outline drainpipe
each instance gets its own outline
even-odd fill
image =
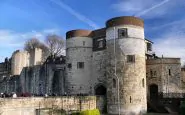
[[[114,26],[114,58],[115,62],[115,66],[114,70],[115,68],[115,73],[114,74],[117,80],[117,88],[118,102],[118,107],[119,115],[120,115],[120,100],[119,87],[119,81],[120,81],[118,76],[117,75],[117,71],[116,73],[117,68],[117,64],[116,53],[116,29]]]

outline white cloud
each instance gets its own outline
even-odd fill
[[[185,64],[185,27],[183,27],[182,23],[185,23],[185,19],[183,22],[181,19],[181,21],[173,23],[173,21],[171,24],[165,25],[165,29],[168,29],[168,31],[162,35],[161,36],[160,38],[154,40],[154,51],[155,51],[157,55],[161,57],[163,55],[165,57],[177,57],[181,58],[182,65],[183,64]]]
[[[35,37],[41,40],[42,41],[44,40],[46,35],[55,33],[58,34],[59,32],[59,30],[57,29],[47,29],[45,30],[39,31],[35,31],[23,33],[20,33],[9,30],[0,30],[0,45],[1,49],[3,47],[14,47],[19,48],[23,47],[24,42],[28,39],[33,38],[31,37]]]
[[[70,13],[70,14],[74,16],[79,20],[87,24],[94,29],[96,29],[100,27],[94,22],[87,17],[78,12],[63,2],[62,1],[50,0],[52,2],[58,5],[63,9]]]
[[[4,49],[9,50],[6,52],[12,52],[16,50],[21,49],[24,47],[24,44],[26,40],[34,37],[38,38],[40,41],[44,41],[45,37],[49,34],[59,34],[60,30],[58,29],[47,29],[39,31],[35,31],[23,33],[16,32],[11,30],[1,30],[0,28],[0,49]],[[0,60],[0,61],[4,61],[2,59],[8,55],[2,54],[4,53],[1,53]]]
[[[162,6],[171,0],[165,0],[149,8],[144,10],[141,12],[135,15],[139,17],[148,13],[151,11],[156,9]]]
[[[133,13],[133,14],[137,12],[139,12],[143,10],[145,10],[143,9],[155,1],[151,0],[153,1],[147,0],[148,1],[142,0],[136,0],[138,1],[134,0],[119,0],[121,1],[115,4],[113,4],[113,8],[114,8],[119,11],[124,12]]]
[[[170,0],[119,0],[121,1],[117,3],[112,5],[113,8],[124,13],[126,15],[127,15],[143,16],[144,14],[146,20],[146,18],[150,18],[158,16],[162,16],[167,12],[170,10],[167,10],[173,6],[173,4],[167,4],[167,3],[172,1]]]
[[[156,24],[158,25],[153,27],[148,28],[153,31],[154,29],[154,31],[159,29],[168,28],[170,27],[171,28],[177,27],[174,25],[180,25],[184,23],[185,21],[185,19],[181,19],[183,20],[179,20],[173,21],[169,23],[167,23],[160,25]],[[182,27],[181,26],[181,28],[182,28]]]

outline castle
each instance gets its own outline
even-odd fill
[[[144,23],[142,19],[130,16],[123,16],[110,19],[106,23],[106,27],[101,29],[91,31],[89,30],[80,30],[82,29],[68,31],[66,34],[66,56],[55,57],[51,56],[48,57],[45,62],[42,62],[42,49],[36,49],[31,52],[21,51],[17,51],[13,53],[11,60],[6,59],[4,63],[0,64],[1,70],[1,83],[0,81],[1,92],[12,92],[23,93],[28,92],[37,95],[45,94],[66,95],[91,95],[104,96],[106,101],[107,110],[109,114],[141,113],[140,112],[146,113],[147,109],[147,99],[157,98],[159,93],[167,94],[174,93],[182,93],[184,92],[183,88],[185,71],[181,67],[180,58],[173,58],[157,57],[152,49],[153,42],[145,38],[144,31]]]

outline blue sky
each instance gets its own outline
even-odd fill
[[[6,57],[10,57],[13,51],[17,49],[22,49],[25,41],[30,38],[36,37],[43,41],[46,35],[50,33],[55,33],[65,37],[65,32],[69,30],[76,29],[92,29],[104,27],[106,20],[116,16],[121,16],[128,15],[141,17],[145,22],[145,32],[146,38],[151,39],[154,43],[154,49],[157,55],[161,56],[162,55],[172,57],[181,57],[184,63],[185,57],[185,12],[185,0],[90,0],[25,0],[0,0],[0,60]]]

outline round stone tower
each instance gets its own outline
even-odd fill
[[[22,70],[24,67],[28,67],[29,65],[29,58],[30,56],[28,52],[27,51],[23,51],[17,50],[12,54],[11,65],[11,75],[20,75]]]
[[[90,81],[91,77],[92,63],[92,38],[90,37],[91,31],[87,30],[73,30],[66,33],[66,74],[67,72],[66,81],[67,81],[66,88],[67,88],[66,93],[71,95],[82,94],[89,94],[91,91]]]
[[[106,29],[107,49],[107,55],[108,59],[107,64],[107,84],[109,84],[107,88],[107,101],[108,99],[107,106],[108,114],[116,114],[125,115],[145,113],[147,110],[146,86],[146,71],[145,52],[144,29],[144,24],[143,20],[140,19],[135,17],[125,16],[123,17],[118,17],[111,19],[106,22],[106,26],[107,30]]]

